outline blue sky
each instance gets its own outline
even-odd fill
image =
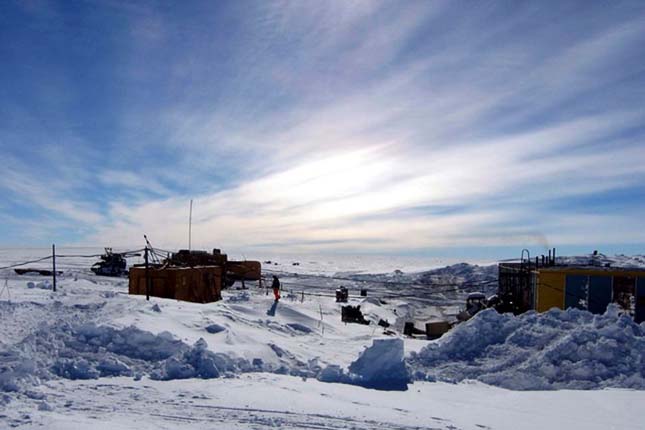
[[[263,251],[413,254],[500,253],[525,247],[640,252],[645,246],[645,4],[641,2],[471,2],[461,1],[243,2],[0,1],[0,144],[3,166],[0,182],[0,245],[84,244],[101,246],[139,244],[144,232],[159,246],[186,246],[188,201],[194,199],[193,243],[199,247]]]

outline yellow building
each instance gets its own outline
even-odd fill
[[[575,266],[548,264],[540,266],[537,259],[535,263],[526,261],[519,263],[503,263],[499,265],[499,295],[503,304],[502,310],[518,314],[533,309],[543,312],[553,308],[566,309],[571,307],[588,310],[593,313],[604,313],[609,303],[616,303],[629,312],[637,322],[645,321],[645,269],[639,269],[590,266]]]
[[[606,309],[608,304],[613,302],[618,304],[632,314],[637,322],[645,321],[645,269],[636,269],[586,266],[553,266],[536,269],[535,302],[535,309],[540,312],[545,311],[554,307],[562,309],[573,307],[588,310],[593,313],[603,313]]]

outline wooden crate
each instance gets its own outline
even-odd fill
[[[207,303],[216,301],[221,299],[222,277],[223,272],[221,266],[200,266],[190,268],[174,267],[149,269],[149,276],[151,280],[151,288],[150,295],[155,297],[168,298],[199,303]],[[130,269],[129,278],[129,294],[146,295],[146,272],[144,267],[135,267]]]
[[[432,322],[426,323],[426,335],[428,339],[436,339],[440,337],[451,329],[451,324],[446,321],[440,321],[436,322]]]

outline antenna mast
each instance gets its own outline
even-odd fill
[[[188,240],[188,249],[190,252],[191,248],[191,244],[192,228],[192,213],[193,201],[191,198],[190,202],[189,217],[189,221]]]

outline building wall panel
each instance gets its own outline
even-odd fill
[[[637,278],[636,300],[636,304],[635,321],[638,323],[645,321],[645,276],[641,276]]]
[[[564,298],[565,276],[563,273],[555,272],[540,272],[538,276],[538,281],[536,307],[537,311],[542,312],[546,311],[554,307],[562,309],[564,306]]]

